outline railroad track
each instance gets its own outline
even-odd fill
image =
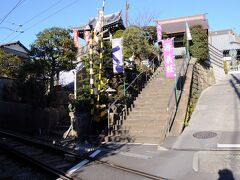
[[[50,174],[54,175],[62,179],[74,179],[71,170],[76,167],[77,168],[79,164],[84,164],[81,162],[93,162],[99,165],[103,166],[108,167],[116,171],[120,171],[125,172],[139,176],[149,179],[159,180],[164,178],[132,169],[114,164],[106,161],[98,160],[95,156],[100,152],[96,153],[97,150],[90,155],[86,152],[78,152],[58,146],[55,146],[48,143],[44,143],[30,138],[24,137],[11,133],[0,130],[0,149],[5,150],[5,152],[13,154],[20,158],[33,164],[36,166],[41,168]],[[96,154],[93,156],[91,155]]]

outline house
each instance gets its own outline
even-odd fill
[[[237,51],[237,59],[240,59],[240,36],[239,36],[231,29],[225,29],[227,30],[223,30],[213,31],[209,33],[209,43],[213,46],[219,50],[223,52],[224,59],[227,60],[231,60],[229,53],[231,49],[232,50],[233,49]]]
[[[30,51],[19,41],[15,41],[17,42],[12,42],[8,43],[0,44],[0,49],[7,53],[9,53],[15,55],[24,61],[26,61],[30,59],[29,57]]]

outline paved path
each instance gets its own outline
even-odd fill
[[[112,163],[127,167],[170,179],[181,179],[185,180],[206,179],[218,179],[222,180],[227,179],[240,179],[240,75],[232,75],[226,80],[207,89],[202,93],[192,117],[189,125],[179,137],[169,137],[161,147],[154,145],[136,145],[131,144],[123,145],[120,144],[110,145],[100,148],[102,152],[101,159]],[[89,170],[97,167],[89,165],[78,172],[79,176],[83,175],[87,179],[95,179],[97,174]],[[114,171],[99,167],[97,172],[103,175],[110,174],[114,175]],[[124,174],[116,174],[113,179],[128,179],[135,178]],[[199,132],[205,132],[199,135],[202,139],[194,137],[193,134]],[[213,136],[210,138],[207,136]],[[135,177],[137,180],[139,177]]]

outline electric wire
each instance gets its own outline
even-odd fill
[[[3,18],[1,18],[0,24],[2,24],[5,20],[16,8],[22,4],[25,0],[19,0],[17,4],[6,14]]]
[[[45,13],[57,5],[64,0],[60,0],[58,1],[47,8],[41,11],[28,20],[23,23],[23,25],[26,25],[27,24],[41,15]]]
[[[58,1],[55,3],[54,3],[45,9],[41,11],[26,21],[22,24],[22,26],[27,24],[31,22],[31,21],[35,19],[41,15],[45,13],[57,5],[63,1],[64,0],[60,0]],[[13,35],[15,33],[13,32],[11,33],[10,34],[5,37],[7,38],[5,38],[0,42],[3,42]]]
[[[78,2],[80,1],[78,0],[76,0],[72,2],[58,10],[53,13],[42,19],[36,23],[32,25],[25,29],[24,28],[24,32],[28,31],[29,30],[43,22],[47,20],[51,17],[57,14],[67,8],[77,3]],[[12,41],[21,35],[21,33],[19,33],[14,37],[9,41]]]

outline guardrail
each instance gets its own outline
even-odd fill
[[[171,95],[169,98],[167,107],[167,111],[169,114],[169,118],[166,123],[165,130],[165,138],[169,132],[170,131],[176,114],[181,97],[182,96],[183,88],[186,79],[186,75],[190,59],[190,57],[187,53],[187,55],[185,55],[183,62],[179,71],[176,75],[175,79],[175,83],[174,83]]]
[[[134,101],[143,88],[145,87],[148,81],[156,70],[157,66],[154,62],[154,60],[158,57],[154,57],[150,62],[150,66],[147,71],[142,72],[139,74],[137,76],[123,91],[117,99],[109,106],[108,111],[108,135],[112,135],[113,131],[116,130],[120,129],[124,119],[126,119],[127,114],[129,109],[132,108],[133,104]]]

